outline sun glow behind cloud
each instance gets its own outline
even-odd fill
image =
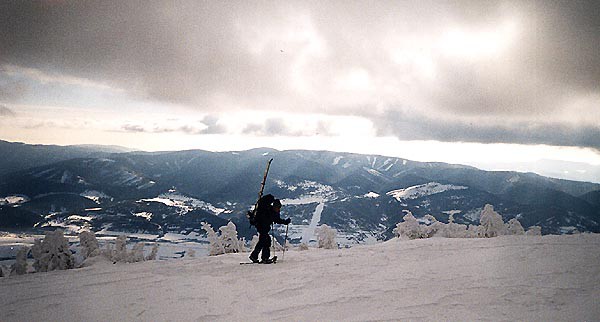
[[[483,29],[477,29],[465,27],[451,27],[442,35],[439,45],[442,52],[455,58],[484,59],[495,56],[499,56],[509,50],[510,46],[514,44],[518,29],[517,23],[513,20],[509,20],[497,26],[493,26]]]

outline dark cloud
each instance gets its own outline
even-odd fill
[[[169,2],[157,1],[118,0],[100,1],[67,1],[51,6],[38,1],[8,1],[0,3],[0,43],[4,44],[2,61],[17,65],[62,72],[72,76],[104,82],[108,81],[162,100],[180,102],[207,103],[212,96],[222,92],[232,96],[262,96],[280,87],[270,73],[267,62],[251,58],[243,47],[244,41],[239,33],[241,27],[238,15],[253,7],[249,4],[235,3],[184,1]]]
[[[381,133],[393,134],[403,139],[434,139],[450,141],[537,143],[564,145],[599,146],[596,141],[599,99],[600,65],[600,1],[398,1],[394,2],[334,1],[262,2],[102,0],[45,2],[37,1],[5,0],[0,2],[0,63],[39,69],[49,73],[59,73],[128,89],[131,93],[165,101],[181,103],[211,112],[226,108],[297,110],[331,114],[367,114]],[[503,45],[492,34],[514,22],[515,33],[505,52],[480,59],[470,59],[468,55],[486,46]],[[479,36],[463,46],[456,40],[467,57],[455,57],[451,49],[435,45],[450,27]],[[263,124],[247,126],[242,132],[268,135],[298,135],[275,118]],[[188,133],[224,133],[225,129],[215,118],[202,120],[202,125],[171,129]],[[366,76],[338,82],[350,70],[360,70]],[[573,103],[580,97],[593,97],[585,107],[573,108]],[[408,116],[398,105],[410,106],[416,113]],[[137,126],[123,126],[126,131],[145,131]],[[13,91],[3,89],[0,81],[0,99]],[[591,116],[588,120],[577,116],[581,113]],[[481,122],[490,117],[495,117],[495,122]]]
[[[397,110],[390,110],[373,119],[378,129],[378,136],[394,135],[401,139],[414,140],[435,140],[445,142],[509,143],[530,144],[542,144],[558,146],[576,146],[593,148],[600,151],[600,126],[588,126],[568,125],[560,123],[548,123],[514,122],[502,124],[487,124],[476,121],[469,122],[436,118],[421,114],[410,112],[401,112]]]
[[[16,115],[16,113],[9,108],[3,105],[0,105],[0,117],[15,117]]]

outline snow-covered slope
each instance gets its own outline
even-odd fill
[[[414,199],[422,197],[440,193],[451,190],[459,190],[468,189],[468,187],[462,186],[450,185],[446,185],[435,182],[430,182],[430,183],[412,186],[404,189],[400,189],[391,191],[386,194],[391,196],[400,202],[403,199]]]
[[[434,239],[403,241],[396,239],[380,244],[336,250],[289,251],[277,265],[239,265],[240,260],[245,262],[247,254],[234,254],[185,260],[155,261],[132,264],[102,264],[82,269],[32,274],[0,279],[0,315],[3,321],[138,321],[243,321],[292,320],[296,321],[369,320],[447,320],[466,321],[479,320],[572,321],[597,320],[600,315],[598,300],[600,296],[600,234],[531,237],[513,236],[485,239]]]

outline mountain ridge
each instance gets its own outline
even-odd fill
[[[208,220],[215,224],[232,219],[238,226],[243,236],[250,238],[254,231],[247,226],[245,213],[254,203],[267,159],[274,158],[265,191],[289,202],[283,214],[292,217],[296,232],[301,232],[310,221],[315,206],[320,202],[323,206],[320,223],[330,225],[354,239],[370,235],[379,239],[388,239],[395,224],[399,222],[406,211],[410,211],[418,217],[430,214],[442,221],[448,221],[448,213],[455,213],[456,223],[477,223],[478,214],[486,203],[493,204],[506,219],[518,217],[525,226],[540,225],[545,233],[562,233],[576,231],[600,231],[600,206],[595,201],[600,184],[549,178],[534,174],[505,171],[491,172],[468,166],[438,162],[418,162],[402,158],[326,151],[298,150],[279,151],[267,147],[242,151],[216,152],[197,150],[154,152],[150,153],[137,151],[68,159],[10,173],[0,182],[0,198],[10,196],[26,196],[27,202],[0,204],[0,218],[11,218],[9,228],[15,226],[14,221],[21,214],[28,226],[34,217],[40,219],[34,227],[50,227],[48,217],[55,223],[74,215],[92,219],[86,223],[74,223],[96,230],[108,228],[129,231],[148,231],[161,234],[169,231],[186,232],[199,232],[200,220]],[[409,198],[393,198],[388,192],[422,185],[426,187],[460,186],[466,188],[418,192]],[[158,197],[181,199],[181,206],[163,205],[156,201],[144,202]],[[203,204],[210,205],[197,216],[182,216]],[[142,218],[135,213],[154,213],[150,218]],[[69,200],[68,207],[60,206],[60,200]],[[97,207],[89,207],[90,197]],[[211,209],[224,209],[220,213]]]

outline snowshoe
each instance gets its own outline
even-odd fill
[[[249,258],[252,262],[253,263],[259,263],[259,261],[258,257],[254,257],[251,255],[250,254]]]
[[[271,264],[276,263],[277,259],[277,256],[273,256],[275,257],[269,259],[265,259],[260,262],[262,264]]]

